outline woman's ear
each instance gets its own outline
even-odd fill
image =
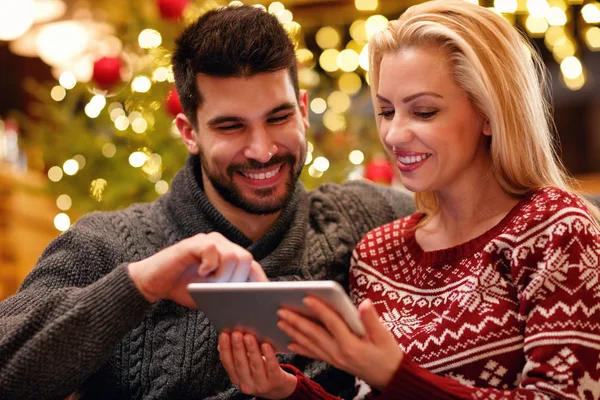
[[[483,134],[487,136],[492,136],[492,131],[490,121],[486,119],[483,126]]]

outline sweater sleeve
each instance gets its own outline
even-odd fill
[[[127,264],[116,265],[113,248],[106,246],[102,235],[93,227],[82,221],[57,238],[45,251],[17,294],[0,303],[0,398],[39,398],[41,393],[50,398],[64,398],[78,388],[84,380],[108,359],[123,336],[140,322],[150,305],[136,289],[127,272]]]
[[[555,207],[547,218],[541,219],[537,225],[528,232],[537,232],[519,248],[515,249],[510,271],[519,291],[520,312],[525,321],[524,350],[525,365],[520,375],[520,382],[514,390],[501,390],[464,385],[453,379],[436,375],[420,367],[408,358],[402,362],[391,382],[377,399],[476,399],[483,398],[506,399],[578,399],[597,398],[600,394],[600,307],[598,303],[600,298],[600,231],[585,209],[577,207]]]
[[[282,364],[281,366],[285,371],[295,375],[297,379],[297,385],[295,391],[288,399],[293,400],[307,400],[311,399],[320,400],[341,400],[341,398],[328,393],[317,383],[311,380],[307,377],[297,368],[290,364]]]

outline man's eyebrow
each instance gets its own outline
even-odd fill
[[[218,125],[224,123],[239,123],[244,121],[241,117],[222,115],[224,116],[217,116],[207,121],[207,126],[213,126]],[[282,111],[294,109],[298,106],[294,103],[289,101],[289,103],[285,103],[273,109],[266,114],[266,116],[270,116]]]
[[[443,96],[437,93],[428,91],[424,91],[426,92],[421,92],[413,94],[404,98],[403,98],[402,102],[407,103],[416,99],[423,96],[429,96],[439,98],[443,98]],[[378,94],[376,96],[380,101],[391,104],[392,102],[384,97]]]
[[[297,103],[289,102],[281,105],[268,112],[267,115],[268,116],[275,114],[281,111],[287,110],[296,109],[297,105],[295,104]]]

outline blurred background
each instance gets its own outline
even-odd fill
[[[174,39],[187,24],[210,9],[232,3],[210,0],[0,0],[0,300],[14,293],[47,244],[86,212],[122,208],[134,202],[150,201],[165,193],[175,172],[183,166],[187,154],[172,121],[181,110],[169,61]],[[278,16],[297,45],[300,85],[309,92],[311,128],[308,134],[308,157],[302,179],[308,189],[325,182],[339,182],[349,179],[368,179],[388,185],[402,186],[383,153],[376,132],[368,89],[368,39],[417,1],[393,0],[290,0],[281,2],[245,1]],[[600,3],[586,0],[482,0],[481,5],[495,10],[534,41],[550,72],[555,121],[563,163],[587,192],[600,194]]]

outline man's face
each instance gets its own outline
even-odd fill
[[[271,214],[281,210],[291,195],[305,161],[306,151],[305,131],[308,127],[307,97],[304,91],[297,100],[287,69],[275,72],[259,74],[251,77],[230,77],[226,78],[198,75],[197,84],[204,100],[197,113],[198,127],[192,148],[188,145],[189,150],[200,154],[205,190],[211,202],[217,196],[234,206],[252,214]]]

